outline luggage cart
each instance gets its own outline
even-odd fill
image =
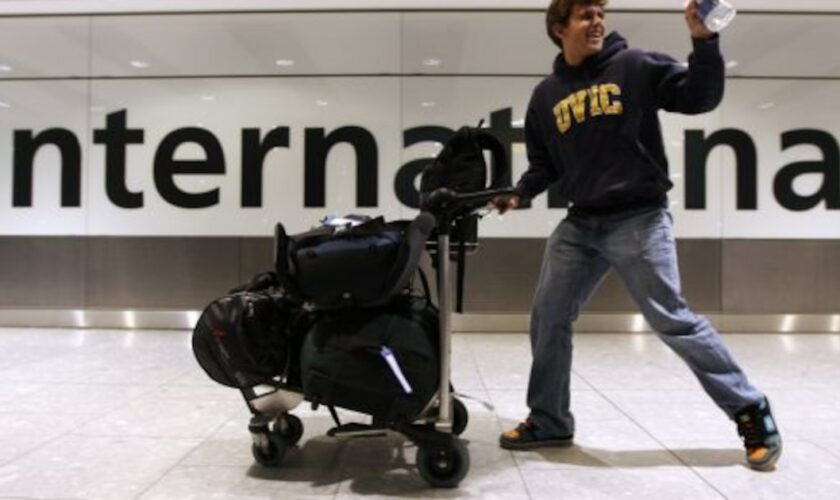
[[[410,423],[376,422],[372,425],[355,423],[341,424],[334,407],[328,407],[337,425],[328,432],[329,436],[347,438],[381,436],[392,431],[401,433],[417,445],[416,464],[420,475],[432,487],[453,488],[458,486],[469,470],[470,460],[469,449],[459,436],[468,426],[468,413],[466,407],[454,394],[451,382],[451,325],[453,302],[449,284],[451,271],[450,252],[451,227],[461,218],[473,213],[497,196],[511,194],[511,188],[489,190],[464,194],[440,187],[429,195],[425,207],[436,219],[437,241],[428,247],[437,256],[436,261],[439,319],[439,389],[416,420]],[[287,450],[299,441],[303,433],[303,422],[289,412],[305,400],[301,390],[286,380],[278,380],[276,384],[241,390],[253,415],[249,427],[252,438],[252,450],[255,460],[263,466],[275,467],[280,465]]]

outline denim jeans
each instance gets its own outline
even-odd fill
[[[547,243],[532,311],[530,334],[533,358],[528,391],[528,402],[532,418],[540,428],[557,435],[574,434],[574,418],[570,410],[570,377],[572,358],[572,324],[611,266],[623,281],[648,323],[663,341],[685,361],[714,402],[732,419],[735,412],[762,399],[764,395],[752,385],[732,357],[715,328],[703,317],[692,312],[681,294],[675,242],[670,212],[663,208],[650,208],[608,216],[569,216],[558,225]]]

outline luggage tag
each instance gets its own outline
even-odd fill
[[[361,225],[369,219],[361,216],[349,215],[345,217],[340,217],[330,214],[321,219],[320,221],[323,226],[327,226],[335,228],[336,233]]]
[[[381,346],[380,355],[386,362],[394,375],[401,385],[406,394],[413,394],[413,389],[405,377],[392,351],[386,346]]]

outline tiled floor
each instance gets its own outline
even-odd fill
[[[581,334],[576,337],[572,404],[579,424],[574,448],[513,453],[497,448],[497,434],[525,415],[524,395],[530,358],[527,338],[524,334],[459,335],[454,338],[454,381],[460,391],[494,406],[492,411],[477,401],[467,400],[471,421],[465,434],[473,463],[469,474],[458,490],[431,490],[421,481],[413,464],[415,447],[398,436],[352,441],[329,439],[322,434],[332,425],[327,413],[298,408],[306,429],[301,445],[290,453],[283,468],[269,471],[253,464],[247,430],[248,414],[237,393],[208,380],[191,357],[189,333],[0,329],[0,498],[280,499],[373,497],[518,498],[627,498],[840,499],[840,335],[726,335],[726,340],[752,379],[771,397],[785,440],[785,454],[773,473],[758,473],[745,468],[735,429],[706,397],[683,364],[651,334]]]

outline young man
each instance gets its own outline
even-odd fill
[[[713,325],[691,311],[681,294],[675,243],[666,195],[671,186],[657,110],[694,114],[710,111],[721,102],[724,86],[724,65],[716,36],[696,17],[694,0],[687,4],[684,15],[694,46],[687,68],[665,54],[628,49],[626,41],[615,32],[607,36],[603,14],[606,0],[552,0],[546,18],[547,35],[562,49],[554,64],[554,72],[535,87],[526,116],[526,140],[529,163],[512,196],[493,200],[500,213],[518,206],[521,200],[535,197],[557,180],[570,204],[568,215],[548,239],[532,311],[530,336],[533,356],[527,401],[531,411],[527,420],[499,437],[502,448],[515,449],[570,445],[574,435],[574,418],[570,411],[571,327],[581,309],[611,267],[616,270],[646,318],[662,340],[685,360],[711,398],[737,424],[751,468],[771,469],[781,454],[781,440],[765,396],[749,382],[726,348]]]

